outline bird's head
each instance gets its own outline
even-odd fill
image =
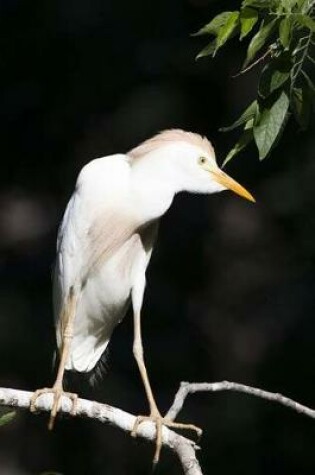
[[[194,193],[205,193],[209,194],[219,192],[225,190],[230,190],[243,197],[253,202],[255,201],[252,195],[242,186],[220,169],[216,162],[214,149],[209,141],[205,138],[193,133],[177,129],[164,131],[143,143],[129,153],[135,164],[137,166],[146,172],[147,177],[152,176],[158,181],[162,181],[165,186],[170,188],[176,193],[182,191],[186,191]]]

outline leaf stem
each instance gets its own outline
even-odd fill
[[[249,65],[244,69],[243,69],[238,73],[232,76],[232,78],[234,78],[238,77],[254,68],[257,65],[263,61],[268,56],[273,52],[272,44],[262,56],[261,56],[255,61]]]
[[[310,47],[313,43],[312,38],[313,40],[313,33],[311,30],[308,35],[303,37],[299,39],[298,44],[294,52],[296,56],[301,52],[301,56],[297,62],[293,65],[291,73],[291,77],[290,96],[292,96],[292,93],[297,80],[301,72],[303,72],[303,67],[306,60],[309,59],[313,63],[315,62],[312,58],[310,59],[309,51]],[[313,12],[313,6],[310,10],[310,14],[314,13]],[[315,0],[311,3],[315,4]],[[302,43],[306,40],[305,44]]]

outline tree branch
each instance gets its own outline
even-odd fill
[[[188,395],[198,392],[215,392],[230,391],[243,393],[280,404],[308,417],[315,419],[315,410],[301,404],[279,393],[274,393],[235,382],[223,381],[212,383],[194,383],[182,382],[175,396],[174,401],[165,418],[173,421],[182,409]],[[83,399],[79,399],[76,416],[98,420],[99,422],[111,424],[126,432],[131,432],[136,419],[134,415],[109,405]],[[164,426],[162,434],[163,444],[176,454],[182,466],[185,475],[202,475],[202,471],[196,456],[196,451],[199,447],[192,441],[178,434]],[[4,388],[0,388],[0,406],[10,406],[28,410],[30,404],[30,400],[33,393],[27,391]],[[155,441],[155,425],[151,422],[143,422],[139,427],[137,434],[140,437],[149,441]],[[48,394],[44,394],[38,398],[36,406],[39,411],[50,412],[54,396]],[[59,413],[70,414],[72,403],[68,398],[62,397]]]
[[[165,417],[171,420],[175,419],[181,410],[188,395],[198,392],[215,392],[230,391],[248,394],[250,395],[281,404],[299,413],[315,419],[315,410],[301,404],[279,393],[274,393],[257,388],[238,383],[227,381],[221,381],[223,382],[207,383],[194,383],[182,382],[178,391],[175,396],[174,402]]]
[[[76,416],[98,420],[99,422],[111,424],[126,432],[131,432],[133,428],[136,418],[135,416],[122,410],[109,405],[83,399],[78,399]],[[162,435],[163,439],[163,445],[172,450],[177,456],[182,466],[185,475],[203,475],[198,461],[196,457],[196,451],[198,447],[194,442],[184,437],[165,427],[163,427]],[[20,390],[4,388],[0,388],[0,406],[7,406],[25,409],[29,409],[32,392]],[[137,433],[138,436],[149,441],[155,441],[155,427],[153,423],[149,422],[143,422],[139,427]],[[44,394],[39,397],[36,403],[38,411],[50,412],[52,406],[53,398],[52,394]],[[59,413],[66,414],[70,414],[72,406],[71,402],[67,397],[62,397]]]

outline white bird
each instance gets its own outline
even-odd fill
[[[134,436],[141,421],[149,419],[155,423],[157,443],[154,461],[158,461],[161,445],[161,425],[198,430],[195,426],[176,423],[166,420],[160,413],[155,401],[144,362],[140,318],[146,281],[145,274],[153,249],[159,221],[171,205],[175,195],[180,192],[203,193],[211,194],[229,189],[249,200],[254,201],[252,195],[220,169],[216,162],[214,150],[209,141],[197,134],[180,130],[166,130],[141,144],[127,154],[117,154],[93,160],[82,169],[77,180],[75,190],[67,206],[59,232],[57,244],[57,258],[54,282],[54,302],[57,342],[60,353],[60,361],[56,380],[52,388],[39,389],[34,393],[31,404],[31,410],[35,410],[36,400],[40,394],[51,392],[55,396],[48,427],[53,427],[61,396],[65,395],[71,398],[73,413],[75,413],[77,395],[63,392],[63,378],[65,369],[86,372],[94,368],[108,344],[115,327],[124,317],[128,307],[132,303],[134,319],[134,334],[133,351],[143,382],[150,409],[150,416],[139,416],[133,430]]]

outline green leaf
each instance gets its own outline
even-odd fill
[[[225,25],[231,15],[232,14],[236,12],[226,11],[228,12],[223,12],[218,15],[215,17],[207,24],[196,33],[191,36],[199,36],[209,34],[207,35],[212,35],[217,36],[221,27]]]
[[[16,413],[15,411],[10,411],[0,416],[0,426],[6,425],[6,424],[10,423],[13,419],[15,417]]]
[[[265,98],[271,94],[276,90],[282,86],[290,77],[291,68],[292,66],[289,55],[284,54],[270,62],[263,68],[259,84],[258,92],[261,97]]]
[[[291,36],[292,18],[291,16],[287,16],[280,22],[279,29],[279,33],[280,41],[283,47],[286,49],[289,47],[290,43]]]
[[[258,11],[252,8],[246,7],[245,8],[241,10],[240,16],[241,32],[240,40],[241,40],[247,36],[251,31],[255,25],[258,19]]]
[[[304,88],[294,88],[292,95],[292,107],[295,118],[300,126],[302,130],[306,130],[308,126],[311,112],[311,102],[309,99],[309,92]]]
[[[249,130],[245,130],[239,140],[230,151],[226,157],[222,165],[223,168],[227,163],[247,146],[253,139],[253,133],[252,129],[247,129]]]
[[[283,91],[271,107],[267,107],[261,111],[261,115],[257,125],[255,125],[253,131],[255,140],[259,153],[260,160],[263,160],[268,154],[281,131],[288,113],[289,103],[289,99],[286,93]]]
[[[271,9],[276,6],[277,2],[274,0],[244,0],[242,3],[242,8],[244,8],[248,6],[253,7],[255,7],[259,9]]]
[[[309,15],[305,14],[297,14],[293,16],[300,24],[301,25],[307,28],[313,32],[315,32],[315,22]]]
[[[283,8],[284,8],[286,12],[290,13],[297,4],[298,3],[297,0],[283,0],[281,1]]]
[[[216,45],[216,51],[225,44],[227,40],[231,37],[235,30],[238,25],[239,15],[239,11],[234,11],[236,12],[231,12],[231,13],[225,24],[220,28],[217,36]]]
[[[245,68],[255,57],[258,52],[265,44],[270,35],[272,34],[278,20],[279,19],[274,19],[268,23],[261,28],[252,39],[250,43],[248,48],[247,55],[243,68]]]
[[[238,10],[231,12],[225,12],[215,18],[195,35],[193,36],[204,34],[212,34],[216,36],[216,40],[215,40],[209,44],[197,55],[196,59],[198,59],[205,56],[212,55],[214,56],[218,49],[223,46],[226,42],[233,34],[238,26],[239,14]]]
[[[252,118],[245,124],[244,129],[245,130],[253,129],[253,127],[255,123],[255,118]]]
[[[196,60],[206,56],[213,55],[215,55],[214,54],[216,50],[216,41],[212,41],[214,42],[209,43],[206,47],[201,50],[196,57]]]
[[[220,131],[225,132],[233,130],[238,127],[242,125],[246,122],[255,117],[258,111],[258,104],[256,100],[250,104],[250,105],[234,123],[230,126],[220,128]]]

